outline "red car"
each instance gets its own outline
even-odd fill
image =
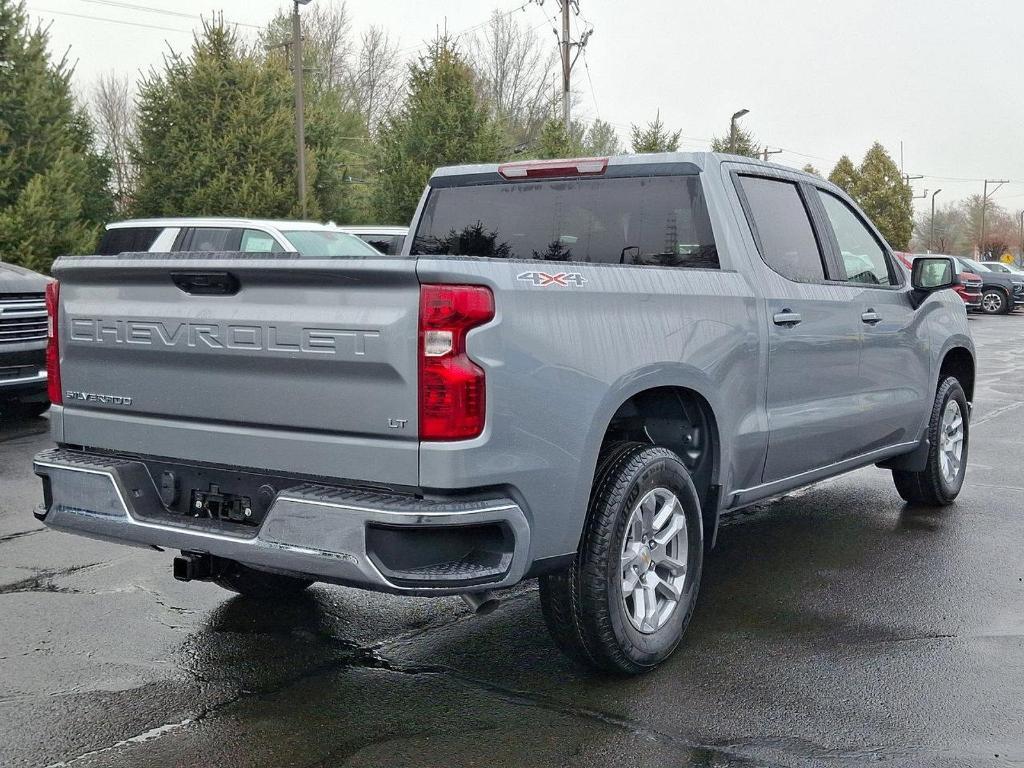
[[[954,259],[954,268],[958,270],[957,275],[958,280],[953,289],[963,300],[968,310],[978,310],[981,306],[983,280],[979,275],[961,270],[959,262]],[[912,267],[912,262],[915,255],[903,252],[895,252],[896,256],[909,272]]]

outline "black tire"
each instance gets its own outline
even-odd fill
[[[254,599],[275,599],[298,594],[313,584],[315,580],[270,573],[251,568],[236,562],[232,562],[225,565],[220,574],[213,580],[218,586]]]
[[[580,548],[572,565],[566,571],[540,577],[540,602],[546,624],[558,647],[575,661],[606,671],[630,674],[646,672],[668,658],[680,643],[694,610],[701,577],[703,550],[703,531],[699,497],[681,458],[667,449],[639,443],[619,443],[606,450],[599,461]],[[621,558],[629,518],[639,501],[656,488],[668,490],[678,499],[686,524],[687,566],[678,601],[662,626],[644,633],[631,623],[623,597]]]
[[[910,503],[936,507],[948,505],[954,501],[962,488],[968,460],[970,428],[969,417],[970,413],[964,391],[958,380],[948,376],[940,382],[929,421],[927,433],[930,444],[925,470],[918,471],[893,470],[893,478],[897,491],[903,499]],[[940,458],[942,419],[950,400],[955,400],[960,410],[963,434],[961,461],[955,477],[950,482],[943,474]]]
[[[992,315],[997,314],[1007,314],[1009,311],[1009,301],[1006,292],[998,288],[985,288],[982,295],[981,310],[983,313]]]

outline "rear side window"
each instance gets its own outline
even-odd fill
[[[845,278],[848,282],[884,286],[899,284],[890,268],[884,250],[875,237],[859,217],[843,200],[828,192],[819,189],[818,193],[836,238],[846,273]]]
[[[699,176],[691,175],[624,178],[565,179],[432,189],[428,198],[411,249],[414,255],[447,255],[561,262],[583,262],[714,269],[720,265]]]
[[[740,175],[739,179],[745,201],[750,225],[762,257],[775,272],[795,282],[822,282],[825,278],[822,256],[808,213],[796,184],[788,181]]]
[[[129,252],[147,252],[163,229],[159,227],[120,227],[106,230],[98,247],[98,253],[102,255],[113,255]]]
[[[215,227],[195,227],[184,237],[181,244],[176,250],[192,252],[219,251],[239,251],[240,245],[243,230],[237,228]]]

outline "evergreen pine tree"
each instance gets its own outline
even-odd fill
[[[875,142],[866,154],[857,171],[854,198],[894,249],[900,251],[908,250],[913,229],[913,196],[911,190],[902,177],[898,167],[880,143]]]
[[[56,256],[68,253],[84,253],[93,249],[102,225],[113,213],[112,198],[107,187],[110,171],[108,162],[92,150],[93,129],[84,109],[74,99],[71,86],[72,69],[65,58],[55,63],[48,59],[48,35],[45,27],[30,28],[23,4],[9,0],[0,0],[0,259],[45,272]]]
[[[494,162],[501,159],[503,142],[498,126],[476,94],[473,73],[449,38],[441,37],[434,41],[426,54],[409,66],[409,93],[402,108],[381,125],[376,160],[379,171],[372,194],[373,209],[379,223],[408,224],[430,175],[439,166],[463,163]]]
[[[852,196],[856,198],[856,190],[858,179],[858,173],[856,168],[848,156],[844,154],[839,160],[829,175],[828,180],[839,187]]]
[[[712,138],[711,151],[756,158],[760,158],[762,150],[751,132],[739,126],[736,126],[734,135]]]
[[[131,153],[139,171],[134,213],[140,216],[237,216],[299,218],[301,214],[296,187],[296,157],[294,131],[294,95],[291,75],[280,53],[265,56],[261,51],[244,47],[234,32],[220,19],[204,23],[188,57],[177,54],[168,56],[162,69],[143,79],[139,88],[137,142]],[[348,167],[358,159],[351,137],[365,135],[359,116],[342,108],[336,94],[311,82],[306,85],[306,179],[307,217],[346,221],[354,218]]]
[[[637,153],[673,152],[678,151],[681,131],[670,132],[665,127],[658,112],[655,119],[643,127],[633,124],[631,128],[631,138],[632,152]]]

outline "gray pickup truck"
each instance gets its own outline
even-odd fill
[[[841,190],[814,176],[747,159],[709,154],[667,154],[444,168],[429,180],[401,255],[304,258],[302,254],[144,253],[61,258],[54,267],[51,355],[58,394],[51,418],[56,447],[35,457],[46,500],[36,515],[53,529],[174,551],[176,578],[209,580],[245,594],[277,598],[321,581],[409,595],[462,595],[479,611],[495,605],[494,591],[538,576],[542,612],[557,644],[574,658],[600,668],[636,674],[653,667],[675,650],[693,613],[705,551],[714,544],[720,514],[873,463],[892,471],[898,493],[911,502],[945,506],[957,496],[965,476],[975,359],[963,303],[954,292],[950,258],[918,258],[908,279],[880,234]]]

